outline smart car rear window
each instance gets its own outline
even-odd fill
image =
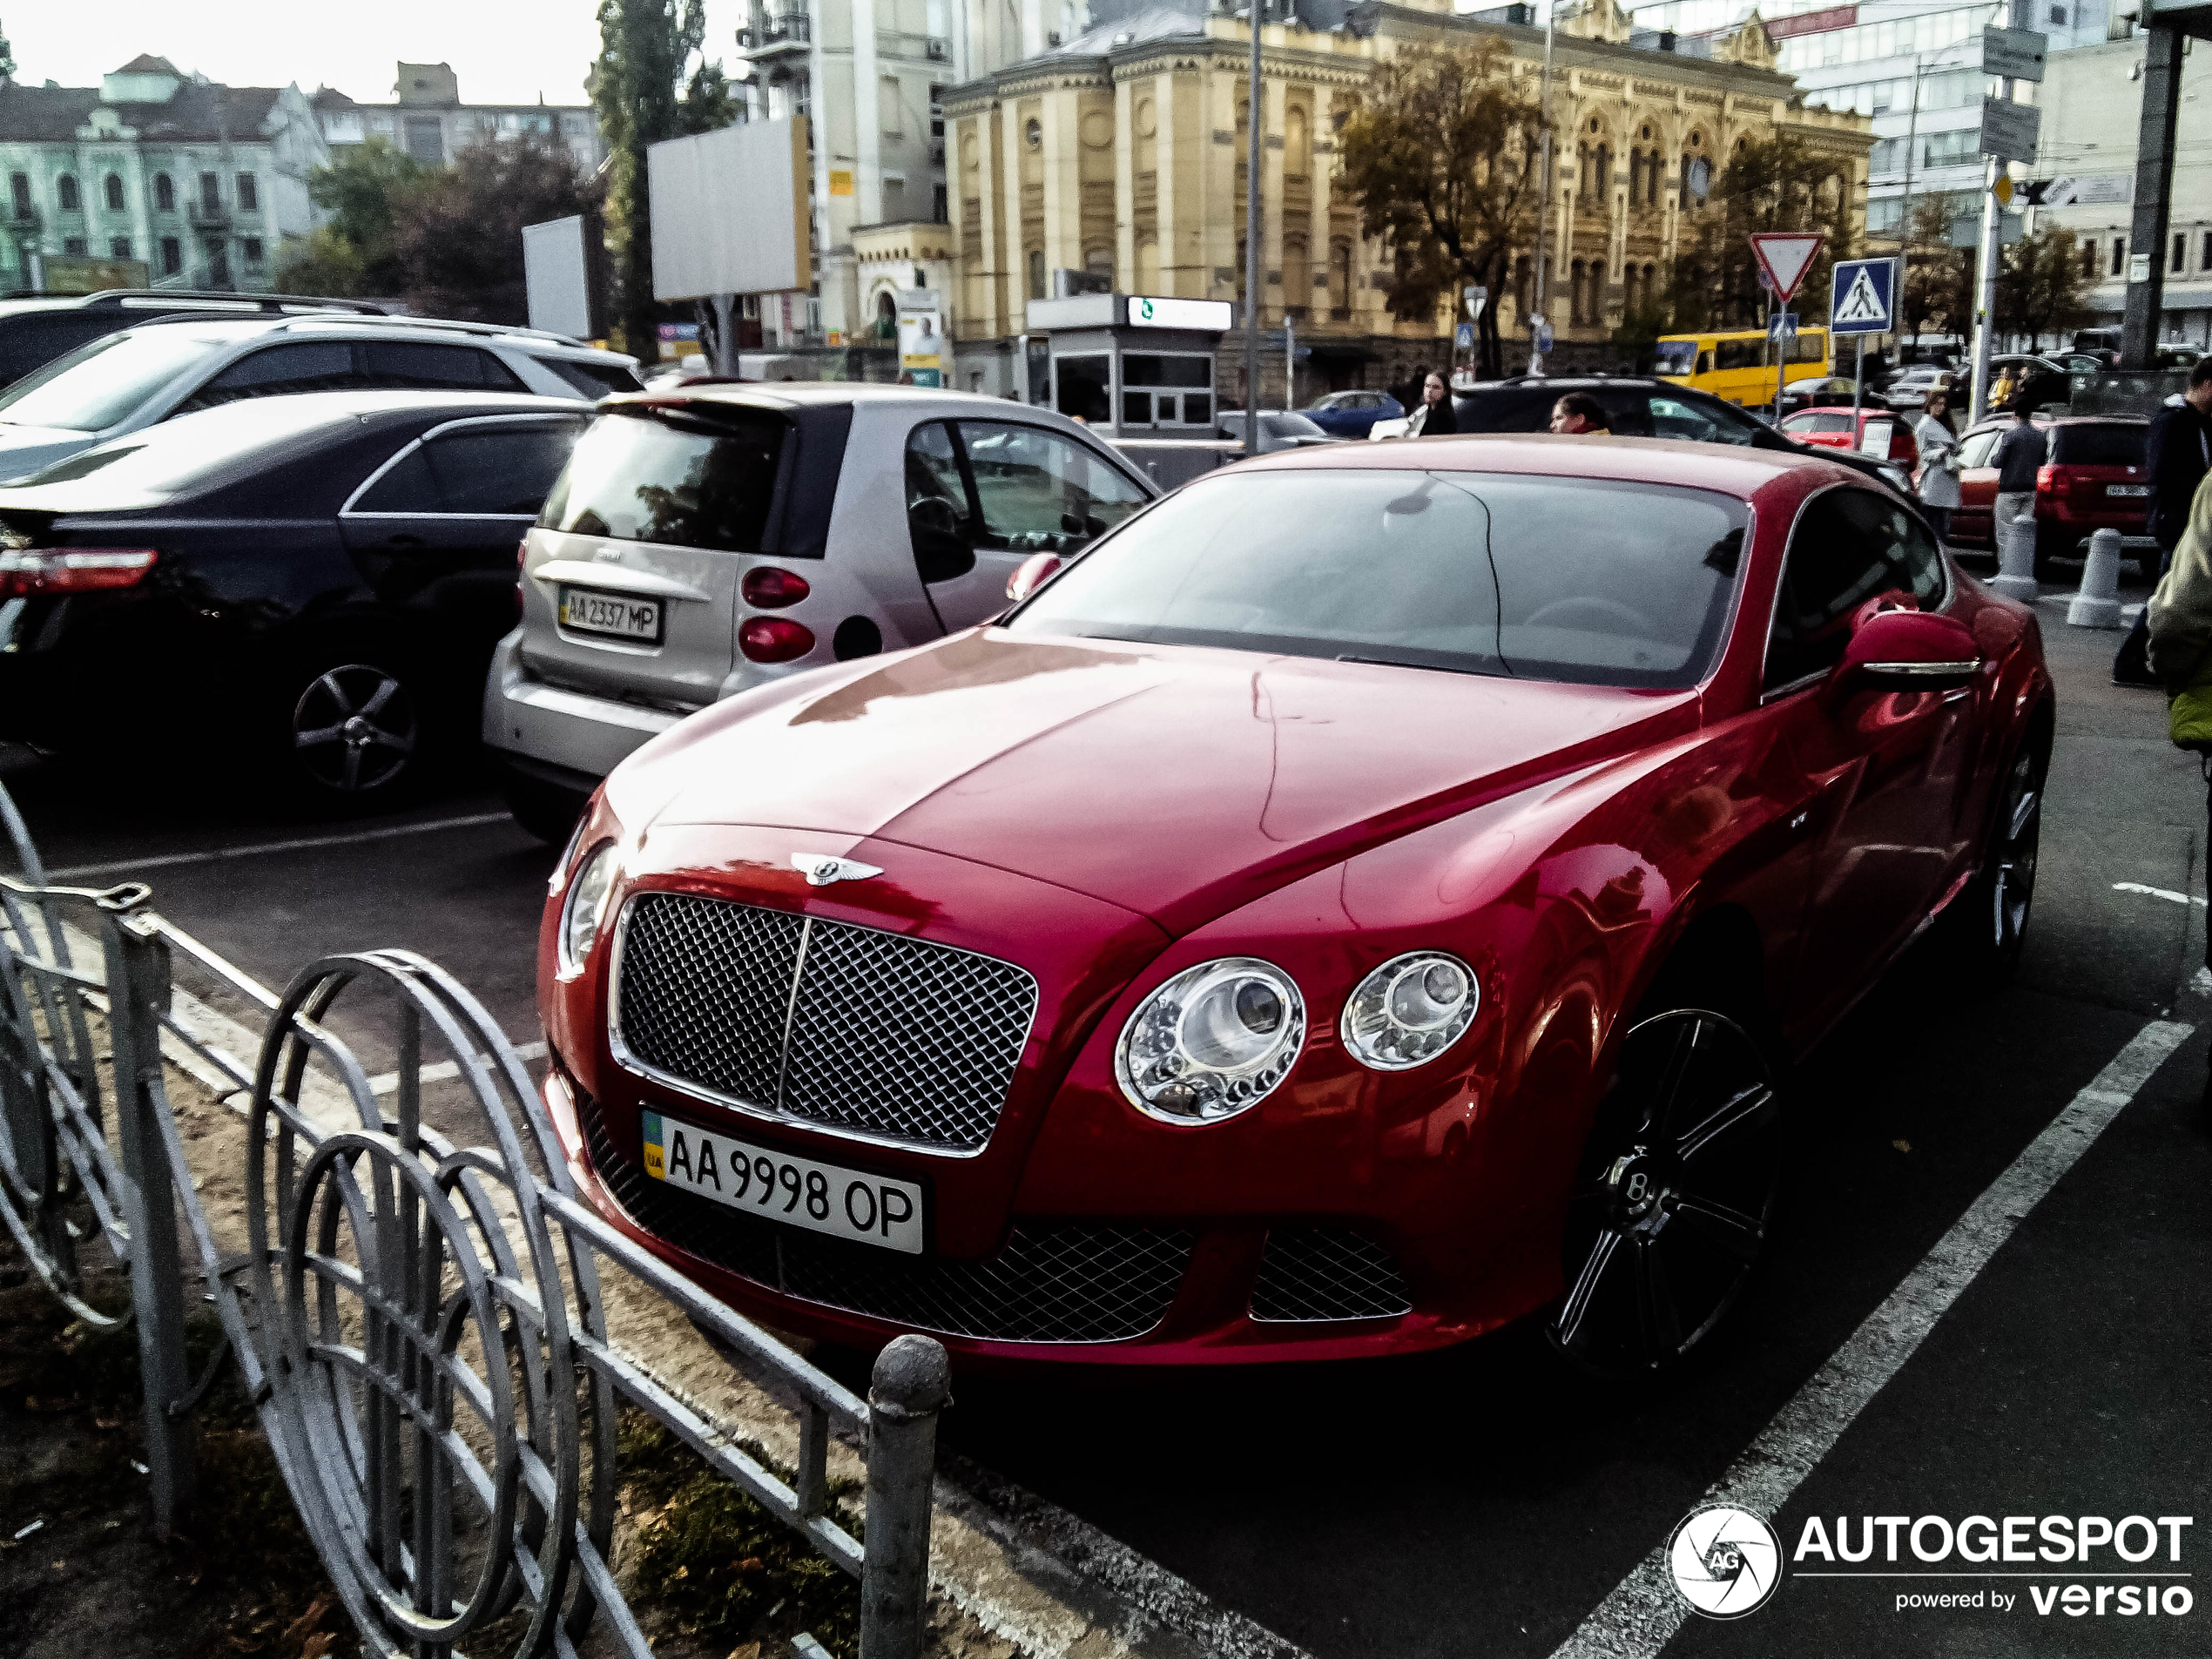
[[[1008,621],[1013,631],[1210,646],[1521,678],[1640,687],[1689,686],[1701,680],[1716,658],[1742,563],[1750,510],[1741,500],[1690,489],[1608,481],[1361,469],[1225,475],[1185,488],[1103,541]]]
[[[2064,465],[2140,467],[2146,462],[2147,427],[2125,422],[2084,422],[2062,424],[2053,429],[2052,463]]]
[[[636,406],[602,413],[579,440],[539,519],[540,525],[552,529],[634,541],[743,551],[762,551],[788,429],[781,417],[770,412],[721,405],[709,419]]]

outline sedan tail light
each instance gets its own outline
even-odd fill
[[[2036,492],[2041,495],[2064,494],[2067,484],[2064,469],[2054,465],[2047,464],[2039,468],[2036,481]]]
[[[524,571],[529,547],[528,540],[526,536],[517,545],[517,572],[515,586],[515,612],[516,623],[524,619],[526,607],[525,601]]]
[[[158,561],[158,552],[152,550],[84,547],[65,549],[22,549],[0,553],[0,598],[51,596],[129,588],[140,583]]]
[[[738,632],[738,644],[745,657],[753,662],[765,664],[788,662],[805,656],[814,648],[815,636],[806,625],[788,618],[757,617],[745,621]]]

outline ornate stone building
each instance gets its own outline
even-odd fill
[[[1249,38],[1244,24],[1226,15],[1163,4],[1096,26],[1062,46],[949,91],[943,105],[954,136],[950,208],[957,247],[957,384],[1000,394],[1018,390],[1015,351],[1028,300],[1053,295],[1057,271],[1081,272],[1124,292],[1219,299],[1242,298]],[[1863,218],[1870,125],[1865,117],[1810,106],[1773,64],[1773,44],[1756,14],[1718,40],[1690,40],[1634,28],[1615,0],[1586,0],[1555,40],[1552,105],[1561,152],[1553,201],[1553,266],[1547,307],[1568,361],[1612,361],[1603,344],[1625,314],[1656,287],[1721,165],[1737,144],[1786,127],[1831,157],[1854,223]],[[1313,356],[1299,368],[1295,401],[1341,386],[1394,384],[1418,364],[1446,361],[1453,314],[1399,320],[1385,306],[1392,256],[1361,233],[1357,212],[1332,178],[1332,138],[1377,60],[1406,44],[1498,39],[1534,96],[1544,43],[1525,5],[1460,16],[1440,6],[1298,0],[1295,20],[1263,25],[1262,323],[1275,331],[1288,319]],[[1510,368],[1526,357],[1534,251],[1528,250],[1499,303]],[[1242,399],[1240,350],[1224,350],[1218,388],[1226,405]],[[1282,354],[1271,354],[1260,394],[1272,404],[1284,397]]]

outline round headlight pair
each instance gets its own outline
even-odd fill
[[[590,853],[571,878],[562,912],[556,943],[557,967],[563,974],[574,974],[583,968],[598,936],[620,865],[617,842],[603,842]]]
[[[1212,1123],[1256,1105],[1285,1080],[1302,1046],[1307,1024],[1303,996],[1287,974],[1258,958],[1234,957],[1204,963],[1177,974],[1146,996],[1124,1027],[1116,1053],[1116,1076],[1127,1099],[1148,1115],[1177,1123]],[[1474,974],[1459,958],[1438,952],[1416,952],[1397,957],[1366,975],[1347,1002],[1340,1030],[1348,1050],[1365,1065],[1381,1070],[1407,1069],[1435,1057],[1467,1031],[1480,1001]]]

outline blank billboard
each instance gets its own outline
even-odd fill
[[[752,293],[806,289],[812,283],[807,179],[808,145],[806,118],[749,123],[648,146],[655,298],[663,300],[693,299],[718,293]]]
[[[593,335],[585,218],[578,215],[523,227],[523,233],[529,327],[583,339]]]

